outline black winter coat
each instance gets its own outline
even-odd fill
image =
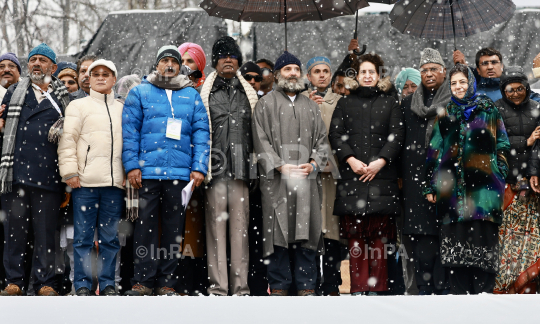
[[[516,184],[518,177],[526,177],[529,159],[531,156],[532,146],[527,146],[527,140],[531,135],[538,124],[538,118],[540,113],[539,104],[531,100],[527,96],[526,100],[520,105],[516,106],[512,103],[504,99],[500,99],[495,103],[503,119],[510,143],[511,147],[510,153],[508,157],[509,171],[505,182],[511,184]]]
[[[397,160],[401,150],[404,133],[403,116],[396,99],[391,94],[395,88],[393,86],[386,93],[376,88],[362,87],[339,100],[332,117],[329,134],[331,146],[338,158],[341,177],[338,181],[334,209],[334,214],[339,216],[352,215],[396,215],[400,213],[398,181],[398,165]],[[367,164],[380,158],[386,159],[387,163],[370,182],[359,181],[360,175],[354,173],[346,161],[350,155]]]
[[[59,172],[58,163],[57,144],[48,141],[48,134],[50,127],[59,119],[59,114],[48,99],[44,99],[39,105],[34,92],[29,86],[19,119],[15,141],[15,146],[13,172],[13,185],[22,184],[52,191],[63,192],[66,186],[61,180]],[[9,89],[4,98],[2,104],[6,104],[7,106],[2,118],[6,119],[12,95],[18,84],[16,84]],[[60,103],[54,95],[51,95],[59,107],[61,107]]]
[[[249,181],[250,154],[253,152],[252,129],[251,124],[252,112],[250,104],[246,94],[239,80],[235,77],[229,80],[217,77],[211,90],[209,98],[209,106],[212,128],[212,181],[224,181],[237,179],[247,181]]]
[[[412,94],[402,99],[401,106],[404,115],[405,131],[404,142],[400,160],[401,173],[403,186],[402,192],[404,216],[403,225],[403,234],[410,235],[418,234],[427,235],[439,235],[439,231],[440,219],[436,216],[435,204],[430,203],[422,194],[422,190],[424,186],[424,169],[426,162],[426,150],[425,143],[426,131],[430,120],[419,116],[411,110]]]

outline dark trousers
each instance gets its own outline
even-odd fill
[[[261,192],[258,187],[251,192],[250,193],[250,210],[248,234],[249,244],[249,267],[248,284],[251,296],[268,296],[268,290],[267,267],[264,263],[263,248],[263,226],[262,207]]]
[[[341,268],[342,255],[348,252],[347,248],[338,241],[329,239],[324,239],[325,253],[322,257],[322,271],[323,273],[319,287],[320,294],[327,296],[331,293],[339,292],[339,286],[342,284],[340,268]],[[319,262],[317,262],[317,267],[320,268]]]
[[[382,237],[372,238],[349,239],[350,263],[351,289],[351,293],[362,292],[384,292],[388,291],[388,262]],[[370,279],[374,277],[376,280]]]
[[[490,273],[475,267],[450,267],[450,278],[451,294],[458,295],[472,294],[489,293],[493,293],[495,286],[496,273]]]
[[[59,211],[63,196],[63,192],[55,192],[24,185],[15,185],[11,193],[2,195],[1,199],[3,210],[6,214],[6,218],[4,222],[4,233],[5,241],[3,261],[6,273],[6,285],[10,283],[15,284],[24,289],[25,275],[24,267],[30,226],[34,229],[34,248],[33,259],[26,262],[33,262],[32,271],[35,280],[33,286],[36,292],[44,286],[49,286],[55,288],[55,232],[59,215]]]
[[[438,294],[445,290],[449,289],[448,268],[443,267],[441,263],[440,250],[440,245],[439,236],[433,235],[410,235],[412,250],[409,256],[413,258],[416,271],[415,277],[418,289],[420,294],[430,294],[434,293]]]
[[[122,214],[125,192],[121,189],[114,187],[99,187],[95,188],[81,188],[73,189],[74,219],[74,284],[75,290],[84,287],[92,290],[92,250],[94,246],[94,234],[97,226],[99,246],[99,253],[97,265],[97,273],[100,289],[102,290],[109,286],[115,287],[115,276],[116,256],[120,248],[118,237],[118,223]]]
[[[174,274],[178,265],[181,245],[184,233],[185,211],[182,205],[182,190],[189,182],[183,181],[142,179],[142,186],[139,190],[139,218],[135,221],[134,232],[134,276],[131,281],[132,285],[139,284],[149,288],[160,287],[167,287],[174,288],[177,282],[177,278]],[[161,236],[159,236],[159,222],[157,218],[161,218]]]
[[[316,289],[317,271],[316,263],[317,261],[317,251],[303,248],[298,244],[289,244],[289,249],[278,246],[274,246],[274,253],[267,257],[269,264],[267,265],[268,281],[271,289],[278,289],[289,290],[293,282],[293,272],[294,274],[294,283],[297,290]],[[294,267],[292,270],[289,255],[289,250],[292,250]]]

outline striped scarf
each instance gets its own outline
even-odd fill
[[[25,98],[31,82],[29,76],[21,79],[13,93],[8,108],[3,140],[2,153],[0,161],[0,194],[5,194],[12,191],[13,175],[13,167],[15,147],[15,141],[18,124]],[[53,90],[53,95],[58,98],[64,111],[70,101],[69,94],[67,90],[60,80],[53,76],[51,83]]]

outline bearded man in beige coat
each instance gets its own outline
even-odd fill
[[[89,96],[72,102],[67,108],[63,134],[60,141],[58,149],[60,174],[63,180],[72,190],[74,217],[74,285],[77,296],[89,296],[92,285],[92,260],[91,255],[96,227],[98,223],[99,256],[98,273],[100,295],[117,295],[115,288],[115,276],[116,256],[120,248],[118,237],[118,225],[123,209],[124,192],[123,188],[125,181],[122,160],[123,137],[122,132],[122,117],[123,103],[114,99],[113,87],[116,82],[117,71],[113,62],[105,60],[97,60],[88,67],[91,88]]]
[[[340,222],[340,217],[333,214],[335,196],[336,194],[336,180],[339,175],[337,168],[336,159],[329,153],[328,164],[321,172],[323,198],[322,201],[322,228],[324,236],[324,246],[322,283],[318,285],[319,292],[324,295],[335,296],[339,296],[339,287],[341,284],[341,276],[340,272],[341,262],[341,250],[345,247],[340,244],[339,230]],[[307,62],[307,77],[313,90],[306,90],[302,94],[307,96],[318,104],[328,134],[333,113],[338,101],[342,96],[333,92],[330,86],[332,75],[330,60],[326,57],[314,57]]]

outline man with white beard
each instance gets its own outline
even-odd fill
[[[255,152],[259,167],[263,212],[263,236],[264,254],[268,263],[268,279],[272,296],[286,296],[293,283],[299,296],[315,296],[317,272],[316,262],[318,253],[322,252],[323,246],[321,209],[322,193],[319,171],[326,166],[328,155],[327,133],[318,105],[307,97],[299,94],[304,88],[300,61],[293,55],[285,51],[277,60],[275,64],[276,89],[259,100],[254,110],[252,126]],[[290,267],[289,254],[293,259],[294,269]]]
[[[9,89],[1,103],[6,105],[6,110],[1,118],[5,120],[4,134],[0,167],[0,184],[1,204],[6,217],[4,223],[5,242],[3,263],[6,271],[6,288],[0,295],[22,295],[25,280],[25,258],[32,257],[25,254],[30,228],[33,227],[34,241],[34,249],[33,260],[26,260],[31,263],[34,280],[34,290],[41,296],[57,296],[54,286],[55,244],[54,236],[65,186],[61,181],[58,169],[57,145],[51,137],[49,141],[49,131],[52,127],[53,135],[62,132],[58,122],[70,101],[68,91],[60,80],[51,75],[57,70],[56,55],[50,47],[43,43],[31,50],[28,59],[28,77],[20,79],[19,83]]]

